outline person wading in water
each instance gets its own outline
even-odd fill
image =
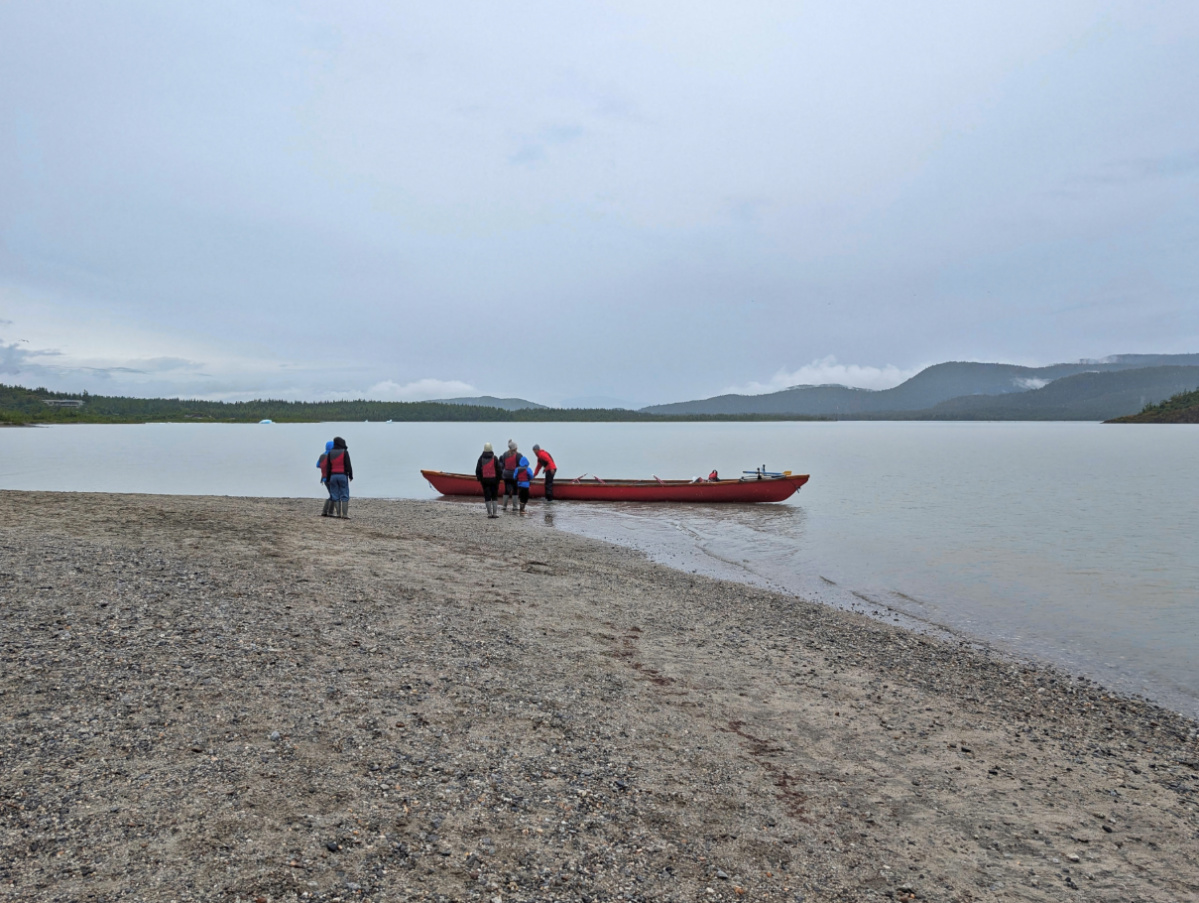
[[[503,466],[498,457],[494,453],[490,442],[484,444],[483,452],[478,461],[476,468],[476,476],[482,486],[488,518],[498,518],[498,485],[502,476]]]

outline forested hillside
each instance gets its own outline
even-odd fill
[[[663,414],[801,414],[851,419],[865,414],[870,420],[889,412],[900,413],[905,420],[925,411],[933,419],[945,414],[932,409],[945,402],[979,396],[1019,396],[1065,378],[1090,373],[1112,373],[1173,367],[1199,367],[1199,354],[1135,355],[1118,355],[1099,361],[1083,361],[1036,367],[974,362],[948,362],[930,366],[893,389],[873,390],[836,385],[800,386],[762,395],[727,394],[706,399],[651,406],[642,411]],[[1066,419],[1104,419],[1080,410],[1072,412]],[[1131,406],[1105,416],[1137,411],[1145,402],[1133,400]],[[1160,400],[1177,390],[1171,387],[1154,398]],[[962,400],[958,407],[964,411],[970,404]],[[1008,410],[1008,406],[999,402],[994,408]],[[1009,410],[1019,410],[1024,406],[1018,402]]]
[[[1020,393],[995,396],[980,395],[955,398],[916,415],[920,419],[971,420],[1079,420],[1104,421],[1136,411],[1199,384],[1199,367],[1152,367],[1133,370],[1083,373],[1061,378],[1039,388]]]
[[[1180,393],[1158,404],[1146,406],[1140,413],[1115,419],[1107,422],[1118,423],[1180,423],[1199,424],[1199,388],[1194,390]]]

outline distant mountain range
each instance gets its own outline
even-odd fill
[[[437,399],[438,403],[494,408],[508,410],[545,409],[547,406],[519,398],[499,398],[492,396],[480,396],[476,397],[464,397],[445,399]]]
[[[330,422],[393,421],[649,422],[667,420],[1063,420],[1102,421],[1143,414],[1138,420],[1189,422],[1197,417],[1190,397],[1199,387],[1199,354],[1178,355],[1120,355],[1105,359],[1032,368],[997,363],[953,362],[930,366],[900,385],[886,390],[868,390],[837,385],[799,386],[764,395],[723,395],[708,399],[651,406],[635,411],[616,407],[554,408],[520,398],[464,397],[422,402],[289,402],[266,400],[235,402],[78,395],[0,384],[0,425],[35,423],[208,422]],[[1169,399],[1170,404],[1153,411],[1146,410]]]
[[[538,409],[547,410],[552,407],[520,398],[499,398],[492,396],[479,396],[444,399],[437,399],[438,403],[494,408],[512,411]],[[565,399],[557,409],[616,410],[635,410],[622,399],[606,396],[582,396]]]
[[[700,414],[825,416],[840,419],[931,419],[964,420],[991,419],[1104,420],[1135,413],[1146,406],[1199,386],[1199,354],[1171,355],[1129,355],[1116,355],[1101,361],[1084,361],[1035,368],[993,363],[953,362],[931,366],[900,385],[888,390],[868,390],[835,385],[799,386],[763,395],[724,395],[702,400],[652,406],[641,409],[644,413],[676,415]]]

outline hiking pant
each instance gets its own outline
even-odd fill
[[[485,502],[497,500],[498,496],[498,490],[499,480],[483,480],[481,483],[483,491],[483,495]]]
[[[504,479],[505,489],[505,496],[507,497],[516,496],[517,492],[516,479]]]
[[[527,504],[529,497],[529,486],[521,486],[518,490],[519,499],[522,508]]]
[[[556,470],[551,470],[547,469],[545,472],[544,489],[545,499],[548,501],[553,499],[553,486]]]
[[[328,482],[331,499],[336,502],[343,501],[348,501],[350,497],[349,490],[349,482],[348,477],[344,474],[334,474],[329,477]]]

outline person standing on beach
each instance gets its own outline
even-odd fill
[[[515,469],[521,457],[516,444],[513,439],[508,439],[508,450],[502,458],[503,469],[502,474],[505,486],[504,502],[503,507],[506,512],[510,501],[512,502],[514,512],[516,508],[517,485],[514,477]]]
[[[323,474],[323,467],[329,451],[333,448],[333,441],[329,440],[326,444],[325,448],[325,452],[320,455],[316,464],[317,468],[322,470],[321,483],[325,485],[328,493],[328,497],[325,502],[321,515],[323,517],[328,517],[332,515],[334,506],[331,488],[326,478]]]
[[[332,447],[326,456],[322,472],[328,483],[333,504],[334,516],[348,519],[349,483],[353,478],[352,466],[345,439],[335,436]]]
[[[528,501],[532,476],[532,468],[526,456],[521,455],[514,469],[514,480],[517,486],[519,501],[519,512],[523,515]]]
[[[502,475],[503,465],[493,451],[492,444],[488,442],[484,444],[483,452],[477,463],[476,470],[476,476],[482,486],[488,518],[498,518],[498,486]]]
[[[553,484],[557,469],[554,460],[551,455],[536,443],[532,446],[537,462],[533,475],[534,479],[544,467],[545,473],[544,490],[546,502],[553,501]]]

